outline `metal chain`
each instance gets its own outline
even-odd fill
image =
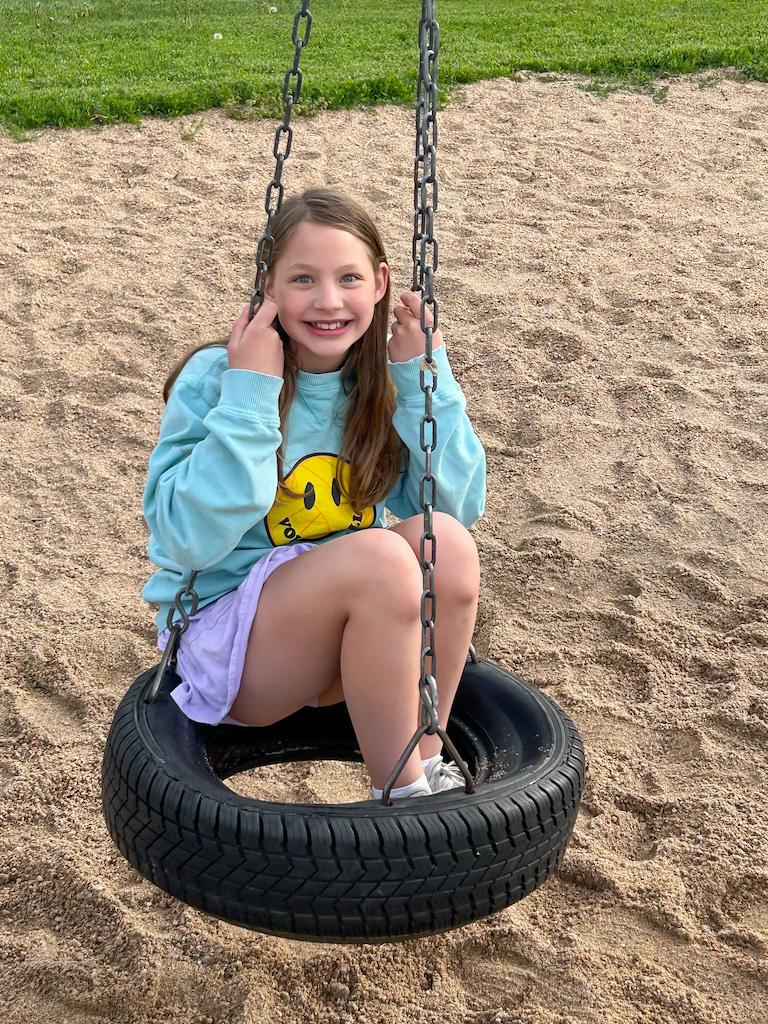
[[[161,684],[166,671],[175,671],[177,653],[181,635],[188,629],[190,617],[198,611],[199,598],[193,587],[198,571],[192,571],[188,583],[177,591],[174,600],[175,609],[180,613],[182,619],[174,624],[174,607],[169,610],[167,620],[167,627],[170,632],[160,665],[147,688],[144,698],[145,703],[154,703],[158,695]],[[191,597],[191,607],[188,613],[182,602],[183,597]]]
[[[423,512],[424,528],[420,541],[420,562],[424,587],[421,602],[422,644],[419,687],[422,703],[422,721],[429,736],[439,729],[437,710],[438,696],[435,680],[436,660],[434,636],[436,608],[434,585],[434,566],[436,555],[436,539],[433,532],[433,510],[437,500],[437,482],[432,473],[432,454],[437,444],[437,425],[432,413],[432,397],[437,385],[437,370],[432,351],[433,332],[438,329],[438,305],[434,295],[434,276],[438,263],[438,247],[434,235],[434,217],[438,203],[438,188],[436,174],[437,132],[437,60],[439,49],[439,27],[436,21],[434,0],[423,0],[419,36],[420,64],[416,104],[416,148],[414,164],[414,185],[413,290],[421,293],[420,324],[425,337],[425,353],[420,362],[419,378],[426,409],[420,421],[420,446],[424,454],[425,469],[419,484],[419,502]],[[430,324],[427,317],[428,309],[432,315]],[[427,657],[432,671],[427,672]]]
[[[299,101],[303,77],[299,65],[302,49],[309,44],[312,20],[308,0],[303,0],[302,5],[295,15],[292,38],[295,48],[293,63],[286,71],[282,93],[284,105],[284,117],[276,132],[273,151],[276,162],[275,173],[266,190],[265,207],[267,222],[264,232],[258,241],[256,250],[257,273],[250,301],[249,321],[253,318],[255,311],[263,301],[267,275],[274,251],[274,240],[272,232],[273,220],[283,201],[284,187],[282,180],[283,164],[290,154],[293,136],[290,120],[294,104]],[[307,20],[303,37],[299,34],[302,20]],[[285,139],[284,149],[280,149],[283,135]],[[276,189],[276,200],[272,197]]]
[[[420,422],[420,446],[424,454],[425,468],[419,484],[419,500],[424,519],[424,528],[420,541],[420,560],[423,584],[421,604],[422,646],[420,664],[421,723],[397,763],[383,790],[382,802],[389,806],[391,789],[422,736],[438,734],[465,777],[467,793],[475,792],[472,776],[439,721],[436,680],[435,630],[436,600],[434,586],[434,567],[436,556],[436,538],[433,531],[433,513],[437,498],[437,482],[432,472],[432,456],[437,444],[437,422],[433,415],[432,402],[438,376],[432,350],[433,334],[438,327],[438,304],[434,294],[434,277],[438,264],[438,245],[434,235],[434,217],[438,203],[438,187],[436,173],[437,136],[437,61],[439,49],[439,28],[435,15],[435,0],[422,0],[422,15],[419,27],[420,64],[416,103],[416,146],[414,166],[414,229],[412,250],[413,260],[413,292],[421,292],[420,325],[425,337],[425,352],[420,360],[419,379],[425,402],[425,410]],[[431,312],[431,324],[427,320],[427,310]]]
[[[282,93],[284,105],[284,117],[276,132],[273,151],[276,161],[275,173],[266,190],[265,209],[268,218],[265,230],[258,242],[256,252],[258,268],[254,288],[250,299],[249,322],[253,317],[256,308],[263,301],[266,279],[274,250],[274,239],[272,233],[273,220],[282,203],[284,192],[282,177],[283,166],[291,151],[293,132],[290,123],[293,106],[299,100],[303,76],[299,66],[302,49],[309,43],[312,19],[309,9],[310,0],[303,0],[302,5],[295,15],[292,34],[292,38],[295,48],[293,63],[286,71]],[[193,586],[199,571],[193,570],[186,586],[180,589],[175,596],[174,604],[181,616],[181,620],[173,624],[174,608],[170,609],[168,616],[169,638],[160,664],[148,687],[144,698],[146,703],[155,703],[166,670],[175,670],[177,652],[181,635],[188,629],[190,616],[195,614],[198,608],[199,598]],[[187,612],[182,602],[183,597],[191,598],[191,611]],[[299,34],[303,19],[306,23],[303,37]],[[280,145],[284,135],[285,141],[283,150]],[[273,201],[273,193],[276,189],[277,197]]]

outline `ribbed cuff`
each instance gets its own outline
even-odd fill
[[[270,414],[274,417],[275,423],[279,421],[278,402],[283,383],[283,378],[243,369],[227,369],[222,376],[222,386],[219,406],[235,410],[242,413],[264,417],[265,413]]]
[[[422,401],[422,394],[420,385],[419,366],[421,356],[417,356],[405,362],[387,362],[398,393],[399,401],[407,402],[415,397]],[[453,375],[447,356],[445,346],[443,345],[433,350],[433,358],[437,367],[438,377],[436,393],[447,388],[450,381],[453,385],[458,386]]]

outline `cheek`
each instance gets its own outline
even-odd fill
[[[373,312],[367,304],[365,306],[357,310],[358,326],[358,330],[367,331],[373,320]]]
[[[295,319],[299,313],[299,308],[295,300],[289,295],[278,296],[277,301],[279,314],[287,319],[291,318]]]
[[[364,296],[361,296],[357,304],[358,309],[361,316],[372,321],[375,314],[376,306],[375,294],[372,292]]]

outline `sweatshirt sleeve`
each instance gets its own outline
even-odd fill
[[[150,554],[165,555],[178,565],[201,570],[215,564],[236,548],[243,535],[266,516],[274,501],[277,484],[276,453],[281,443],[278,402],[283,379],[250,371],[225,369],[221,377],[221,390],[217,403],[199,375],[178,379],[171,392],[162,421],[159,442],[150,457],[143,507],[145,517],[152,534]]]
[[[483,514],[485,503],[486,475],[485,452],[474,432],[465,411],[466,401],[459,385],[453,376],[443,345],[433,351],[438,373],[437,386],[433,394],[433,415],[436,421],[436,446],[432,456],[432,473],[438,483],[435,510],[448,513],[468,528]],[[385,504],[401,520],[420,513],[419,484],[424,472],[425,458],[420,442],[420,425],[424,410],[424,396],[419,384],[419,356],[406,362],[388,364],[398,391],[397,407],[393,421],[396,431],[409,450],[408,466]]]

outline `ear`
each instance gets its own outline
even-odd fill
[[[386,294],[389,281],[389,266],[384,262],[380,262],[378,271],[375,276],[376,283],[375,294],[375,302],[378,303]]]
[[[274,301],[275,300],[274,293],[274,275],[270,272],[267,276],[264,287],[265,297],[266,297]]]

